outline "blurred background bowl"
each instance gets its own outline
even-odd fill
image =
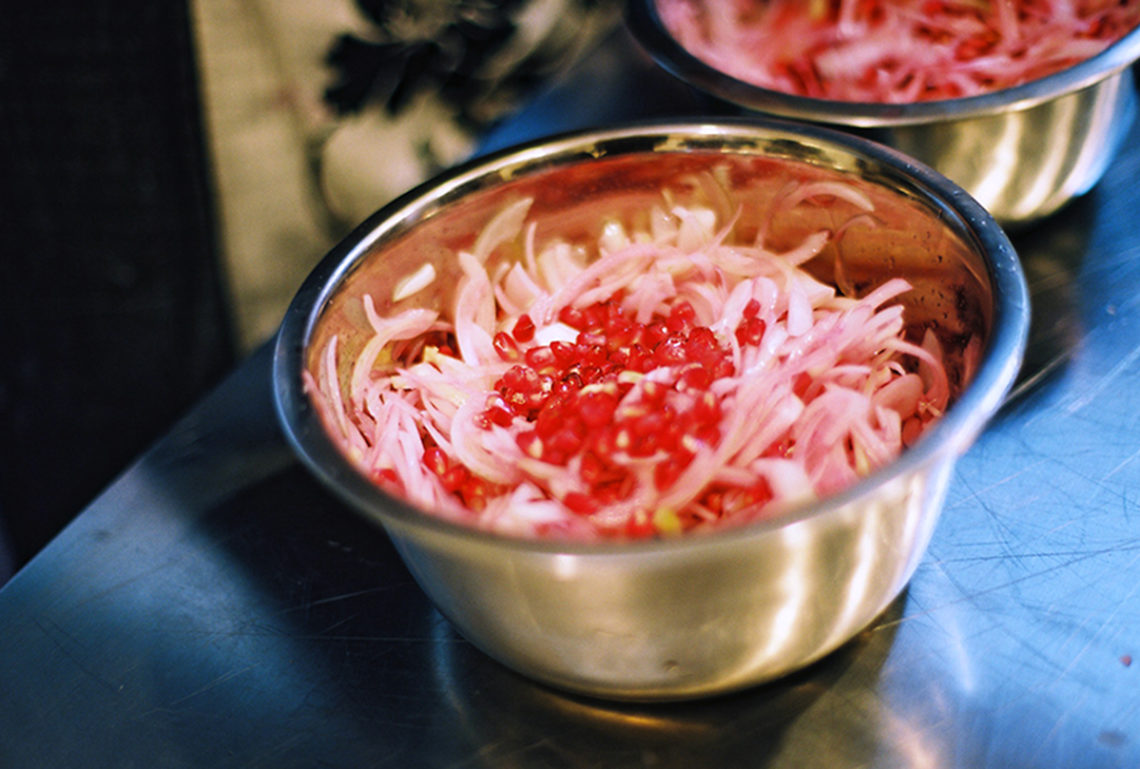
[[[851,639],[899,595],[923,554],[941,508],[953,465],[998,409],[1017,375],[1028,327],[1028,295],[1018,258],[1001,228],[974,200],[939,174],[888,148],[830,129],[763,120],[655,123],[564,135],[507,150],[460,167],[408,193],[377,212],[326,257],[303,284],[286,315],[275,347],[274,393],[285,434],[310,470],[350,505],[386,529],[415,578],[442,613],[476,646],[516,671],[565,690],[614,699],[653,700],[693,698],[757,684],[809,664]],[[790,183],[844,179],[873,200],[878,227],[850,227],[817,259],[820,275],[833,275],[839,258],[852,285],[872,286],[890,276],[905,276],[916,288],[904,295],[909,323],[938,332],[952,360],[969,337],[983,340],[980,361],[970,372],[951,363],[956,397],[943,417],[896,460],[843,492],[774,520],[665,540],[590,544],[516,538],[475,530],[421,511],[375,486],[331,440],[301,383],[303,370],[314,372],[326,340],[337,333],[344,366],[372,333],[360,309],[362,293],[389,298],[397,282],[428,260],[440,274],[433,287],[395,304],[380,302],[381,312],[416,305],[445,308],[453,301],[457,250],[469,247],[490,216],[522,197],[533,197],[529,220],[536,223],[539,237],[596,238],[604,218],[645,210],[667,190],[681,204],[718,205],[718,195],[742,204],[738,227],[749,230]],[[803,204],[771,225],[769,240],[797,243],[808,233],[836,225],[836,208]]]
[[[663,23],[655,0],[629,0],[625,20],[634,37],[658,65],[700,93],[740,110],[840,127],[900,150],[947,176],[970,193],[1003,225],[1014,226],[1032,222],[1052,213],[1072,199],[1089,191],[1104,174],[1135,117],[1138,102],[1133,65],[1140,57],[1140,27],[1132,31],[1099,54],[1069,68],[1019,86],[963,98],[901,104],[850,102],[806,97],[763,88],[732,77],[694,56],[676,40]]]

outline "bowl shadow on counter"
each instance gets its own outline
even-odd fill
[[[513,673],[463,640],[429,603],[381,530],[336,500],[298,463],[210,511],[191,531],[201,557],[193,567],[215,572],[242,615],[239,622],[253,631],[224,640],[230,666],[248,656],[273,680],[280,679],[279,702],[300,688],[306,695],[284,720],[273,718],[272,696],[252,707],[267,709],[262,723],[279,724],[252,737],[258,743],[289,736],[299,758],[333,755],[358,766],[386,759],[396,745],[417,756],[416,765],[595,767],[763,766],[780,764],[813,732],[815,721],[843,720],[842,710],[873,712],[876,685],[890,656],[906,595],[896,599],[868,630],[817,663],[775,682],[711,699],[671,704],[617,704],[564,694]],[[1011,235],[1025,268],[1035,309],[1026,359],[1012,399],[1037,386],[1063,367],[1083,334],[1077,281],[1095,220],[1095,204],[1086,196],[1050,217]],[[867,766],[874,758],[874,742],[823,741],[818,750],[842,751],[836,763]],[[250,702],[229,702],[220,686],[210,690],[218,712],[249,711]]]
[[[256,610],[242,620],[259,631],[243,641],[268,677],[306,690],[304,705],[289,713],[289,733],[306,735],[292,744],[296,757],[330,756],[362,765],[389,755],[395,744],[416,756],[415,766],[562,767],[740,767],[765,765],[779,754],[797,720],[827,693],[846,702],[868,695],[888,658],[905,601],[905,591],[865,630],[841,648],[804,669],[770,683],[713,698],[675,703],[618,703],[565,694],[511,671],[464,640],[432,606],[407,572],[384,532],[334,499],[297,464],[211,511],[194,529],[204,558],[222,562],[213,568],[225,573],[229,592],[247,596],[239,602]],[[248,702],[241,704],[251,724],[260,720]]]
[[[796,720],[812,707],[829,708],[819,697],[828,693],[852,700],[871,695],[880,671],[888,658],[907,596],[905,590],[868,628],[835,652],[806,668],[768,684],[705,700],[660,704],[613,703],[561,692],[529,680],[506,669],[468,644],[437,644],[435,672],[457,719],[473,744],[484,746],[488,766],[505,767],[538,765],[564,767],[626,766],[687,769],[694,766],[749,767],[775,763]],[[1064,367],[1083,337],[1078,277],[1096,219],[1095,189],[1045,219],[1007,231],[1024,267],[1033,309],[1024,363],[1007,403],[1042,385]],[[873,747],[846,744],[835,758],[845,764],[864,765],[874,760]],[[827,745],[816,745],[823,761]]]
[[[802,717],[814,707],[831,710],[840,699],[845,704],[873,698],[874,685],[889,655],[906,599],[905,591],[865,630],[834,652],[811,665],[775,681],[712,698],[670,703],[611,702],[558,691],[515,674],[470,646],[439,645],[439,682],[467,739],[479,749],[486,766],[508,769],[535,766],[562,767],[653,767],[657,769],[687,769],[704,766],[726,769],[782,764],[788,751],[794,752],[805,737],[791,732],[813,732],[814,726],[804,726]],[[829,750],[843,753],[832,757],[839,765],[865,765],[875,757],[872,744],[844,744],[814,744],[815,759],[828,766]]]
[[[1056,213],[1033,224],[1009,230],[1008,234],[1021,260],[1029,290],[1032,310],[1028,341],[1024,361],[1016,383],[1007,398],[1009,402],[1038,387],[1066,364],[1082,338],[1081,303],[1077,278],[1086,253],[1096,214],[1095,195],[1095,191],[1073,201]]]

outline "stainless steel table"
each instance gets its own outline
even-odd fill
[[[270,400],[268,347],[256,353],[133,466],[0,592],[0,767],[550,767],[1049,767],[1140,767],[1140,188],[1140,124],[1099,188],[1048,221],[1014,236],[1030,278],[1036,310],[1029,360],[1016,395],[961,462],[928,554],[906,592],[860,637],[813,667],[775,683],[716,700],[667,706],[615,705],[562,695],[524,680],[471,649],[430,607],[384,537],[324,492],[293,459],[278,433]],[[709,108],[650,67],[619,33],[580,69],[488,140],[488,147],[550,131],[648,115],[676,114]]]

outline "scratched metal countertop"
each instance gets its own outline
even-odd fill
[[[707,767],[1120,768],[1140,766],[1140,193],[1140,125],[1135,125],[1119,158],[1097,189],[1050,219],[1013,236],[1029,277],[1035,312],[1029,355],[1016,394],[957,468],[935,536],[908,589],[865,633],[820,663],[778,682],[720,699],[670,706],[615,705],[562,695],[510,673],[472,648],[430,607],[383,534],[335,501],[296,463],[278,432],[269,394],[269,348],[260,349],[196,407],[0,591],[0,767],[540,767]],[[579,69],[487,140],[488,148],[556,130],[705,108],[642,60],[620,33]]]

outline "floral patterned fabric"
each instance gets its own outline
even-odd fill
[[[390,199],[472,154],[480,136],[572,65],[617,22],[617,0],[331,0],[314,5],[306,0],[194,0],[206,110],[220,202],[224,250],[239,332],[248,348],[272,333],[287,302],[309,269],[338,238]]]

